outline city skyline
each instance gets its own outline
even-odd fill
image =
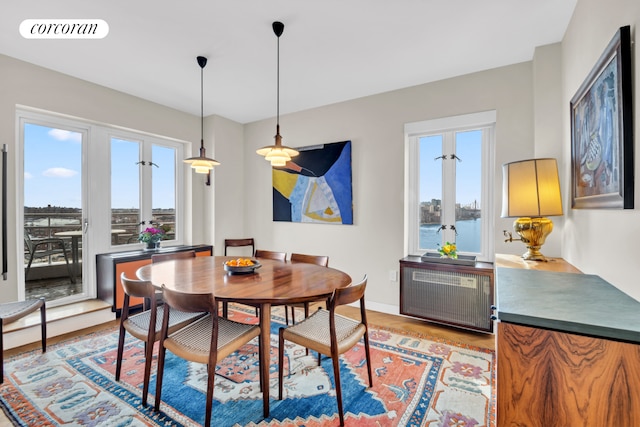
[[[481,180],[477,178],[481,176],[481,145],[482,131],[477,130],[456,133],[456,171],[456,203],[467,206],[477,203],[480,207],[481,201]],[[443,153],[442,142],[442,134],[420,137],[420,202],[429,202],[434,199],[442,200],[442,166],[439,162],[446,161],[438,158],[452,153]]]

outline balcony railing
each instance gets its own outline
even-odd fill
[[[55,233],[82,230],[82,214],[80,210],[60,212],[57,208],[41,208],[29,209],[25,208],[24,219],[25,230],[34,238],[60,238]],[[138,244],[137,237],[141,228],[147,227],[139,224],[139,211],[135,209],[128,210],[120,209],[112,211],[112,229],[123,230],[112,235],[112,245]],[[172,210],[167,212],[161,211],[153,214],[153,223],[170,225],[173,230],[175,226],[175,214]],[[33,259],[32,267],[59,264],[64,263],[64,256],[60,254],[44,258]],[[78,260],[82,259],[81,238],[78,247]],[[67,237],[62,239],[68,242],[68,248],[70,251],[71,239]],[[25,267],[29,258],[25,257]],[[26,249],[24,255],[28,255]]]

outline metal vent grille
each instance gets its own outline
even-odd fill
[[[492,331],[491,310],[491,280],[489,276],[463,273],[438,271],[410,268],[404,268],[403,275],[403,288],[401,306],[403,314],[412,315],[442,323],[456,325],[486,331]]]

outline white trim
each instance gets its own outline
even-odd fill
[[[439,132],[456,129],[457,130],[467,128],[483,127],[491,125],[496,122],[496,110],[487,111],[449,117],[427,120],[418,122],[406,123],[404,127],[405,134],[409,136],[413,136],[424,133]]]
[[[191,143],[150,133],[107,124],[25,106],[19,104],[16,109],[16,170],[16,214],[18,235],[24,226],[24,148],[22,143],[24,139],[23,123],[32,123],[37,125],[71,130],[82,134],[82,227],[88,219],[87,230],[82,239],[83,257],[83,293],[52,301],[49,305],[54,306],[82,299],[97,297],[95,262],[91,262],[97,253],[139,249],[143,246],[139,243],[113,246],[108,232],[111,228],[111,136],[139,141],[148,151],[150,159],[151,147],[157,145],[175,149],[175,185],[176,239],[170,242],[171,246],[183,244],[186,233],[185,223],[186,216],[184,198],[189,182],[185,182],[185,168],[182,160],[186,151],[190,152]],[[19,299],[25,299],[24,278],[24,261],[22,256],[18,256],[16,263]],[[24,250],[22,238],[16,234],[16,254],[22,254]],[[142,189],[146,185],[151,186],[151,172],[145,171],[148,175],[147,182],[140,181]],[[151,216],[150,191],[148,195],[148,212],[141,212],[145,215]],[[141,209],[145,209],[147,205],[141,204]]]
[[[492,261],[495,244],[492,236],[494,211],[493,201],[494,197],[493,172],[495,165],[495,161],[493,153],[495,142],[495,126],[497,115],[495,110],[481,112],[410,123],[404,124],[405,138],[405,220],[404,230],[405,255],[419,255],[419,234],[414,227],[419,221],[419,172],[420,168],[419,143],[420,137],[435,134],[443,134],[443,152],[453,152],[451,146],[455,146],[455,141],[448,140],[446,134],[476,129],[482,130],[483,137],[481,159],[483,173],[481,182],[482,200],[481,208],[483,220],[481,234],[481,243],[479,260],[486,261]],[[443,168],[443,189],[444,194],[455,195],[455,166],[447,169]],[[449,215],[449,219],[443,217],[444,223],[455,223],[455,213],[446,210],[443,205],[442,215]],[[452,242],[452,230],[445,230],[443,237]],[[449,146],[448,151],[444,150],[444,146]],[[454,215],[453,221],[450,216]]]

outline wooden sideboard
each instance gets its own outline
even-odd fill
[[[496,260],[497,328],[497,426],[539,426],[543,427],[566,426],[640,426],[640,314],[640,304],[599,277],[580,273],[576,268],[560,259],[552,259],[549,263],[526,261],[510,256],[498,256]]]
[[[97,288],[98,298],[111,304],[112,310],[119,316],[121,310],[124,302],[124,294],[119,276],[124,272],[128,278],[137,278],[136,271],[141,267],[150,263],[152,254],[164,253],[181,252],[194,250],[197,256],[211,256],[213,253],[213,246],[207,245],[196,245],[194,246],[178,246],[162,248],[154,250],[141,250],[100,254],[96,255],[97,281]],[[142,298],[132,298],[131,303],[132,307],[142,306]]]

